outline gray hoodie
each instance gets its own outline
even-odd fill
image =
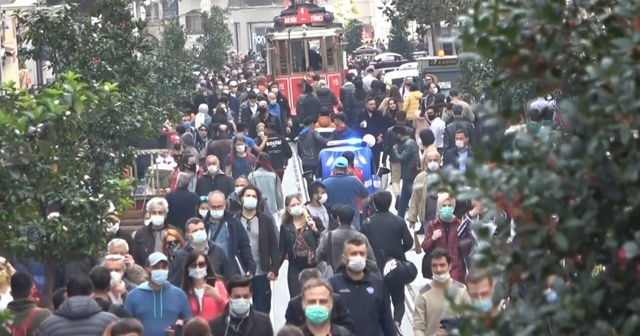
[[[102,311],[102,309],[94,299],[88,296],[74,296],[66,300],[54,314],[45,320],[40,326],[36,334],[42,336],[102,336],[106,328],[113,322],[117,321],[118,317],[110,313]]]

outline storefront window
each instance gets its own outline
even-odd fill
[[[254,22],[249,24],[249,44],[250,48],[260,55],[261,57],[266,59],[266,55],[267,51],[265,35],[267,32],[267,30],[273,27],[273,22]]]

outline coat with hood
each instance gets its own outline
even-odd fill
[[[76,296],[67,298],[54,314],[42,322],[36,333],[40,336],[102,336],[106,328],[113,322],[118,320],[118,316],[103,311],[99,304],[90,296]]]
[[[308,166],[318,165],[318,156],[320,151],[325,147],[327,143],[327,139],[323,137],[315,130],[308,127],[305,127],[299,134],[297,141],[297,148],[298,154],[301,160],[303,165]]]
[[[320,117],[319,116],[320,110],[322,106],[318,97],[314,94],[306,94],[305,97],[300,100],[296,110],[296,117],[301,124],[307,117],[316,120]]]
[[[354,107],[355,101],[355,91],[356,89],[354,84],[350,82],[346,82],[340,89],[340,101],[343,107],[343,110],[346,116],[349,117],[354,118],[355,114],[355,105]],[[347,120],[347,124],[351,124],[355,121],[351,120]]]
[[[165,336],[167,328],[174,326],[178,319],[186,320],[192,317],[192,313],[188,298],[185,292],[181,288],[171,285],[167,280],[159,290],[153,290],[148,283],[144,283],[139,286],[129,294],[124,306],[125,311],[132,317],[140,321],[144,328],[144,336]]]
[[[407,119],[408,120],[412,121],[417,114],[420,110],[420,104],[423,94],[419,91],[412,91],[406,99],[403,104],[403,109],[406,113]]]
[[[330,116],[320,116],[317,123],[315,125],[316,128],[334,128],[336,127],[334,123],[332,121]]]
[[[271,172],[261,167],[248,175],[247,178],[252,185],[258,188],[268,203],[268,208],[276,212],[277,212],[284,208],[284,199],[282,191],[282,184],[280,179],[275,172]]]
[[[229,176],[224,173],[224,170],[218,170],[218,172],[213,176],[208,173],[203,174],[198,180],[196,184],[196,188],[195,193],[199,196],[208,196],[210,192],[218,190],[220,191],[227,197],[234,191],[235,187],[235,182],[232,177]]]
[[[193,155],[196,159],[196,161],[199,157],[199,151],[195,148],[196,142],[196,140],[193,134],[189,132],[186,132],[186,133],[182,135],[181,140],[183,151],[184,154],[189,154]]]
[[[233,275],[233,270],[224,250],[212,241],[208,239],[208,246],[205,252],[209,258],[214,271],[221,276],[227,281],[231,279]],[[170,266],[168,281],[176,286],[180,286],[182,280],[184,265],[184,263],[190,253],[191,253],[195,250],[189,241],[183,248],[176,252],[174,259]]]
[[[224,162],[224,158],[225,158],[230,154],[233,145],[233,141],[229,138],[224,139],[219,139],[211,141],[207,144],[206,149],[206,156],[213,155],[219,159],[220,163],[219,170],[224,172],[226,167]]]
[[[38,308],[33,300],[29,299],[15,299],[7,305],[7,309],[14,315],[12,323],[16,326],[26,328],[27,336],[31,336],[35,334],[36,331],[43,321],[52,315],[51,310]],[[0,336],[11,336],[10,330],[0,328]],[[26,326],[27,318],[28,317],[30,318],[30,322]]]
[[[339,102],[335,94],[328,88],[330,87],[324,86],[326,87],[321,87],[317,92],[316,94],[322,108],[326,108],[332,111],[334,110],[334,106],[338,105]]]

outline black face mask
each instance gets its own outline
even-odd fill
[[[193,172],[195,172],[197,168],[197,167],[196,163],[192,163],[194,164],[187,164],[185,165],[187,170]]]
[[[427,114],[427,117],[429,121],[433,121],[436,117],[436,115],[434,114]]]
[[[259,107],[258,110],[260,113],[264,114],[268,111],[266,107]]]

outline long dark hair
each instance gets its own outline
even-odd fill
[[[202,251],[197,251],[195,250],[189,254],[185,260],[183,268],[183,272],[181,286],[183,290],[187,295],[193,292],[194,286],[193,278],[189,277],[189,268],[198,260],[200,256],[203,256],[207,265],[207,277],[215,277],[217,281],[222,279],[222,277],[214,271],[213,267],[209,258],[207,254]]]
[[[274,172],[274,170],[271,165],[271,161],[270,156],[269,154],[264,152],[260,152],[257,157],[256,170],[259,168],[262,168],[270,172]]]

